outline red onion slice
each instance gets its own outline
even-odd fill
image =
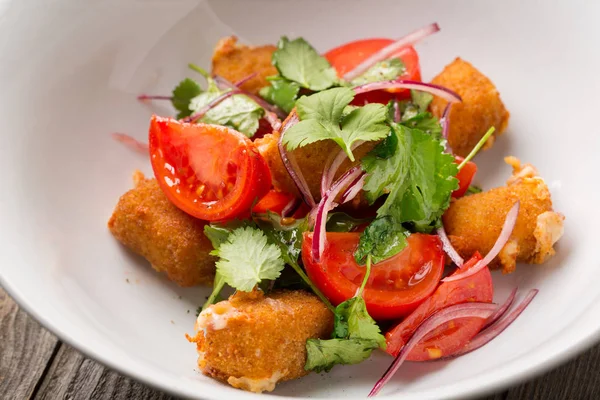
[[[481,330],[482,331],[495,322],[506,313],[506,312],[510,307],[514,301],[518,288],[519,287],[515,287],[511,292],[506,300],[488,319],[485,323]]]
[[[452,103],[450,102],[449,101],[444,110],[441,118],[439,122],[442,127],[442,136],[445,140],[446,139],[448,138],[449,126],[449,114],[451,109]]]
[[[335,208],[334,201],[340,192],[360,176],[363,172],[360,166],[355,166],[342,175],[322,197],[318,206],[315,222],[312,251],[312,256],[315,262],[319,263],[324,250],[326,235],[326,227],[327,215],[329,211]]]
[[[464,263],[464,259],[459,255],[452,245],[447,235],[443,226],[437,229],[437,233],[439,237],[442,242],[443,248],[446,253],[458,268],[462,267]]]
[[[435,313],[426,320],[420,325],[384,374],[375,385],[367,397],[374,397],[393,376],[411,351],[429,332],[450,321],[460,318],[476,317],[486,319],[494,312],[497,306],[491,303],[471,302],[473,303],[464,303],[447,307]]]
[[[367,175],[363,173],[350,184],[346,190],[342,195],[340,199],[342,205],[354,199],[362,189]]]
[[[536,289],[532,289],[517,307],[507,315],[477,335],[462,349],[458,352],[446,358],[454,358],[465,354],[475,350],[483,346],[492,340],[505,330],[508,326],[512,324],[527,307],[539,291]]]
[[[330,156],[326,162],[321,182],[321,196],[323,196],[331,186],[334,178],[337,171],[341,165],[348,157],[347,153],[344,150],[340,149],[338,153],[334,153]],[[358,147],[364,143],[361,139],[352,144],[351,151],[355,150]]]
[[[278,145],[279,153],[285,168],[296,186],[303,200],[311,209],[315,207],[316,203],[306,181],[292,152],[287,151],[283,142],[285,132],[292,126],[299,122],[299,118],[294,109],[285,121],[285,125],[282,126]]]
[[[293,215],[300,206],[302,202],[302,200],[298,198],[293,198],[282,210],[281,215],[283,218],[290,217]]]
[[[442,98],[451,103],[462,102],[461,97],[455,92],[449,89],[439,85],[411,80],[387,80],[389,81],[372,82],[353,88],[356,94],[360,94],[383,89],[412,89],[427,92]]]
[[[259,74],[256,72],[254,72],[235,82],[232,84],[239,88],[242,85],[251,79],[257,76]]]
[[[401,113],[398,100],[397,100],[393,102],[394,116],[394,122],[399,123],[401,120]]]
[[[141,101],[154,100],[171,100],[174,98],[170,96],[154,95],[150,95],[142,94],[138,96],[137,95],[137,99]]]
[[[286,114],[280,108],[270,104],[263,99],[258,96],[253,94],[246,91],[241,90],[241,93],[250,98],[266,111],[269,111],[276,114],[280,118],[285,118]],[[240,90],[237,85],[232,83],[223,77],[215,74],[214,79],[217,84],[218,85],[223,88],[236,89]]]
[[[481,260],[472,267],[465,271],[459,274],[449,276],[443,279],[444,282],[449,282],[463,279],[475,274],[489,264],[499,253],[508,241],[516,224],[519,211],[519,201],[517,201],[509,211],[500,234],[496,242],[488,254]]]
[[[149,151],[149,147],[147,143],[144,143],[134,138],[129,135],[122,133],[113,133],[112,138],[124,144],[128,147],[142,154],[148,155]]]
[[[415,44],[419,41],[432,34],[439,31],[440,29],[437,23],[432,23],[413,32],[397,40],[369,57],[352,70],[346,73],[343,77],[343,80],[350,81],[361,75],[365,72],[372,66],[378,62],[389,58],[395,54],[398,50]]]
[[[232,90],[225,92],[211,101],[199,110],[194,114],[181,120],[183,122],[192,123],[200,119],[210,110],[215,107],[223,101],[228,98],[236,94],[240,94],[242,91],[235,89],[237,90]]]

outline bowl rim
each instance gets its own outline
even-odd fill
[[[573,358],[600,341],[600,324],[594,329],[588,329],[585,333],[565,344],[541,350],[539,346],[531,352],[515,359],[502,366],[504,373],[498,373],[498,367],[479,376],[475,376],[432,389],[422,390],[408,394],[407,399],[421,399],[426,398],[447,399],[480,396],[515,385],[547,371]],[[121,363],[95,348],[91,340],[85,340],[86,336],[76,337],[68,332],[64,326],[37,312],[34,305],[5,277],[0,273],[0,285],[25,312],[63,342],[90,358],[106,367],[156,389],[172,395],[211,400],[223,399],[227,394],[236,393],[237,398],[257,399],[265,394],[256,394],[232,388],[217,382],[196,382],[201,386],[206,387],[207,391],[198,392],[185,385],[178,384],[172,379],[167,379],[153,367],[148,367],[143,363],[135,360]],[[590,313],[590,309],[600,302],[592,301],[581,312],[574,322],[579,321]],[[548,339],[546,343],[560,341],[567,328]],[[396,391],[378,397],[387,398],[397,395]],[[282,399],[297,399],[302,397],[277,396]],[[314,399],[325,399],[320,396]]]

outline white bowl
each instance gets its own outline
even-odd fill
[[[171,109],[137,103],[135,95],[141,92],[166,93],[184,76],[192,74],[185,66],[190,61],[207,66],[217,38],[233,33],[250,44],[274,43],[280,35],[303,36],[323,51],[351,39],[370,37],[398,37],[429,22],[438,21],[443,30],[418,46],[425,78],[429,78],[459,54],[493,79],[511,113],[510,129],[491,150],[480,156],[479,183],[489,188],[503,183],[510,171],[501,158],[511,153],[537,166],[553,191],[555,208],[566,215],[566,232],[552,261],[542,266],[519,265],[517,272],[507,277],[494,272],[497,300],[502,300],[516,283],[521,289],[540,288],[540,294],[522,316],[498,338],[480,350],[450,362],[410,363],[405,365],[381,394],[409,399],[459,398],[494,390],[543,371],[593,344],[600,332],[600,275],[595,228],[599,226],[598,153],[598,92],[600,88],[599,3],[494,1],[431,2],[427,1],[234,1],[22,0],[0,2],[0,112],[2,124],[0,214],[1,285],[41,323],[77,349],[119,371],[180,396],[203,398],[259,398],[255,394],[239,391],[202,376],[196,369],[195,347],[183,338],[193,327],[196,307],[203,302],[207,288],[181,289],[150,269],[146,262],[125,250],[110,235],[105,225],[119,196],[131,187],[131,172],[137,168],[150,172],[147,160],[113,141],[109,133],[122,130],[144,140],[151,112],[170,115]],[[278,385],[275,395],[296,397],[364,397],[392,359],[379,353],[368,362]]]

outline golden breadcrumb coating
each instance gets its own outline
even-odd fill
[[[114,237],[131,250],[147,259],[155,270],[166,273],[169,279],[184,287],[202,284],[211,284],[214,278],[216,258],[208,254],[213,248],[203,232],[206,223],[187,214],[173,205],[162,191],[155,179],[145,179],[142,173],[138,171],[134,175],[135,187],[121,197],[108,223],[109,228]]]
[[[490,267],[501,267],[504,273],[514,272],[517,262],[534,263],[542,263],[555,253],[553,246],[562,235],[564,216],[553,211],[551,196],[546,184],[537,174],[537,170],[529,164],[522,165],[516,157],[508,157],[504,160],[513,167],[513,175],[507,180],[507,185],[484,192],[464,197],[453,201],[443,217],[444,226],[452,244],[462,257],[469,258],[476,250],[485,255],[490,251],[499,235],[508,212],[518,199],[520,203],[520,209],[515,227],[508,242],[490,265]]]
[[[254,47],[238,44],[236,36],[231,36],[220,39],[215,48],[212,59],[212,74],[221,76],[234,83],[254,73],[258,74],[243,84],[240,88],[256,95],[262,87],[269,85],[266,77],[276,75],[277,71],[271,63],[272,54],[276,50],[276,46],[270,45],[260,46]]]
[[[203,373],[238,388],[255,392],[272,391],[277,382],[296,379],[309,373],[304,368],[306,360],[306,340],[312,338],[328,338],[333,328],[333,315],[315,295],[302,291],[278,291],[265,295],[260,291],[256,290],[250,293],[238,292],[225,301],[212,305],[199,315],[196,325],[196,337],[187,339],[196,343],[199,356],[198,365]]]
[[[496,136],[504,132],[508,124],[509,114],[500,98],[500,94],[492,82],[478,70],[469,63],[457,57],[453,62],[448,65],[431,82],[446,87],[458,93],[464,102],[452,104],[449,120],[450,124],[448,141],[454,153],[463,157],[467,156],[492,125],[496,130],[486,143],[484,149],[491,148]],[[431,109],[434,115],[440,119],[447,103],[443,98],[435,97],[431,104]]]

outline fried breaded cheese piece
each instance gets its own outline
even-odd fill
[[[108,223],[109,228],[114,237],[131,250],[147,259],[155,270],[166,273],[169,279],[184,287],[202,284],[212,284],[215,272],[215,257],[208,254],[213,248],[203,231],[206,223],[187,214],[172,204],[160,188],[155,179],[145,179],[142,173],[138,171],[134,176],[135,187],[121,197]]]
[[[564,215],[553,211],[551,196],[547,186],[534,167],[529,164],[522,165],[516,157],[506,157],[505,161],[513,167],[513,175],[507,180],[507,185],[484,192],[464,197],[453,201],[443,217],[444,226],[452,244],[462,257],[469,259],[476,250],[485,255],[490,251],[499,235],[508,212],[517,200],[521,203],[515,227],[508,241],[499,254],[491,263],[489,267],[501,267],[504,273],[509,273],[515,270],[517,262],[541,264],[555,254],[553,246],[562,236]]]
[[[485,144],[484,149],[491,148],[496,136],[504,132],[508,124],[509,114],[504,105],[496,88],[489,78],[484,75],[471,64],[457,57],[453,62],[446,66],[431,82],[448,88],[458,93],[464,101],[452,105],[449,118],[450,123],[448,141],[454,153],[465,158],[491,126],[495,127],[495,132]],[[439,97],[435,97],[431,104],[431,112],[440,119],[448,102]]]
[[[253,47],[237,44],[238,39],[234,35],[220,39],[215,48],[212,59],[212,74],[221,76],[234,83],[254,73],[257,75],[245,82],[240,88],[256,95],[262,87],[269,85],[266,77],[278,74],[277,70],[271,63],[272,54],[276,50],[276,46],[270,45]]]
[[[328,338],[333,328],[333,315],[315,295],[302,291],[278,291],[265,295],[260,291],[256,290],[250,293],[238,292],[225,301],[212,305],[199,315],[195,326],[196,336],[188,339],[197,344],[199,369],[205,374],[238,388],[254,392],[272,391],[278,382],[299,378],[309,373],[304,368],[306,360],[306,340],[312,338]]]
[[[320,192],[321,181],[324,169],[329,158],[338,154],[341,149],[339,145],[331,140],[322,140],[294,150],[293,154],[314,198],[318,201],[321,197]],[[271,171],[274,186],[278,189],[299,195],[298,191],[292,179],[289,175],[282,161],[278,148],[279,132],[273,132],[272,134],[268,134],[254,141],[259,151],[267,162]],[[339,168],[335,177],[337,178],[350,168],[359,163],[361,158],[374,148],[377,142],[367,142],[362,145],[353,151],[356,162],[351,162],[348,158]]]

